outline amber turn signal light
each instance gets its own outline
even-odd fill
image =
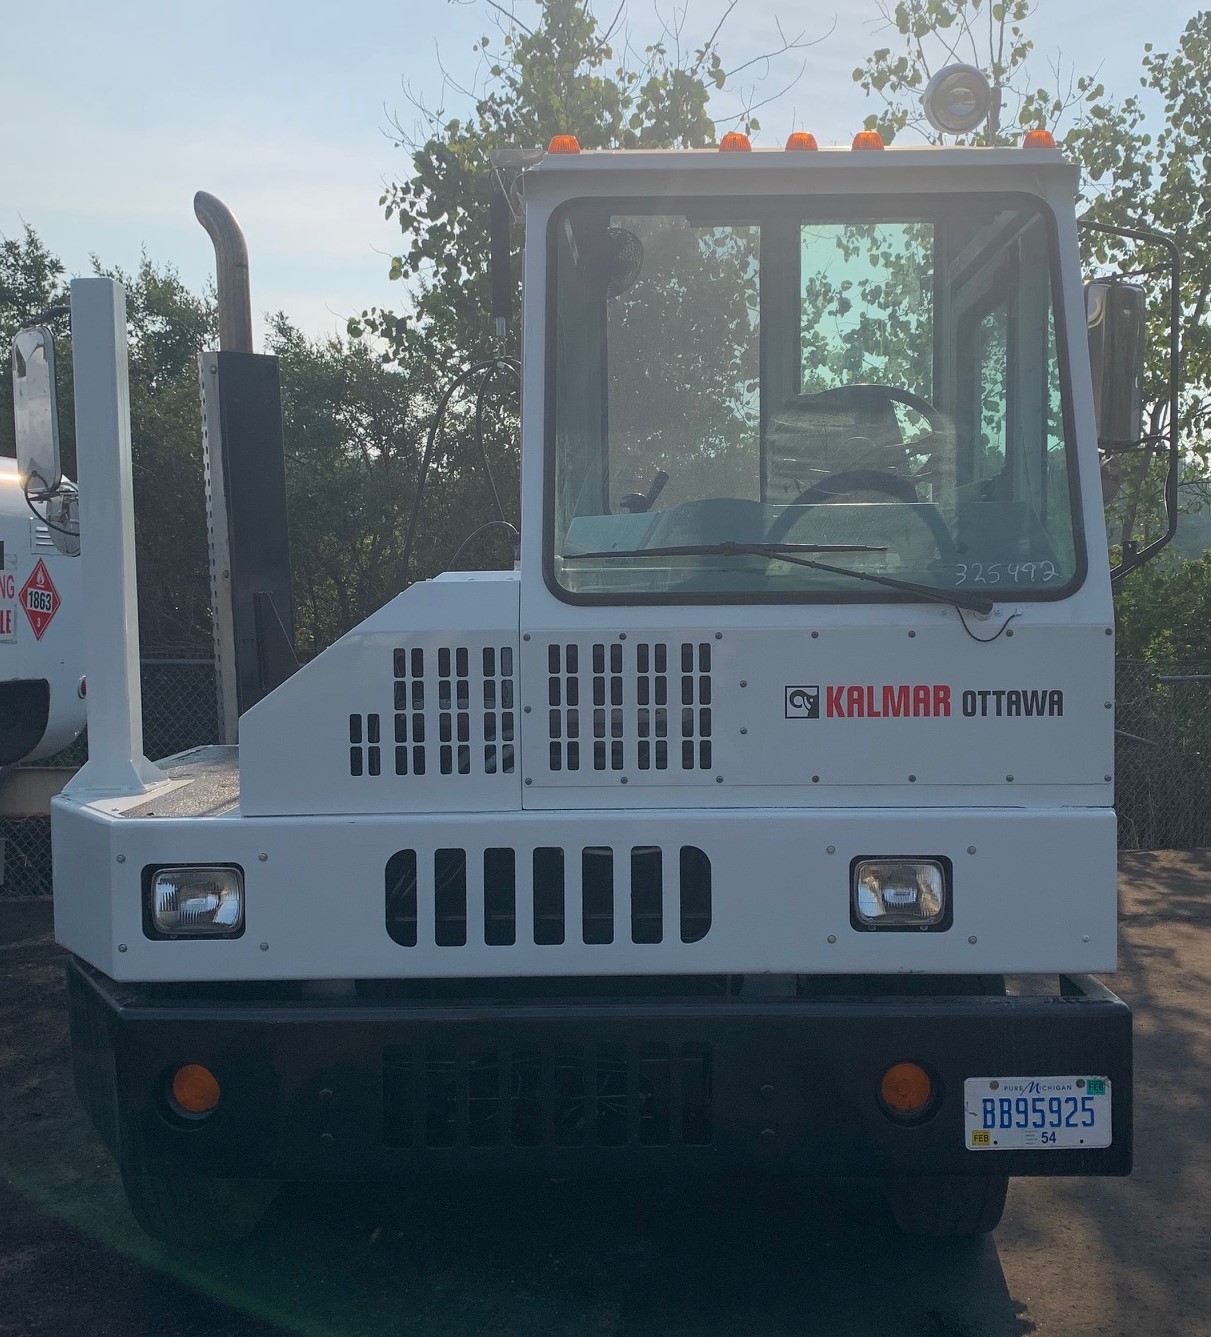
[[[928,1105],[933,1095],[932,1083],[928,1074],[920,1065],[908,1062],[894,1064],[885,1072],[881,1081],[880,1094],[885,1105],[899,1115],[913,1115],[921,1113]]]
[[[209,1113],[218,1105],[221,1094],[220,1086],[215,1076],[206,1068],[197,1064],[189,1064],[178,1069],[172,1079],[171,1088],[172,1099],[182,1112],[195,1116]]]

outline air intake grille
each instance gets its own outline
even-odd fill
[[[639,771],[708,770],[712,765],[712,710],[711,643],[626,642],[621,639],[582,647],[575,643],[547,645],[549,766],[552,772],[619,772],[632,768]]]
[[[708,1146],[713,1140],[713,1087],[712,1050],[704,1044],[624,1043],[599,1042],[587,1045],[516,1049],[490,1048],[468,1053],[409,1046],[389,1046],[383,1050],[384,1141],[391,1147],[539,1147]]]
[[[575,852],[556,847],[538,847],[524,862],[510,847],[492,847],[475,856],[460,848],[437,849],[428,868],[412,848],[393,853],[385,868],[385,922],[388,935],[401,946],[416,947],[420,917],[432,923],[432,941],[437,947],[509,946],[521,941],[540,946],[560,946],[570,939],[603,946],[620,940],[638,944],[660,943],[673,932],[687,945],[706,938],[712,923],[712,883],[710,858],[697,846],[681,846],[674,857],[677,895],[674,925],[665,925],[665,851],[657,846],[637,846],[617,853],[608,846],[589,846]],[[469,861],[482,858],[482,919],[469,913]],[[517,884],[524,872],[529,871],[532,913],[529,922],[519,922]],[[580,905],[576,904],[567,872],[579,862]],[[432,916],[418,916],[422,899],[432,907]]]
[[[515,688],[513,647],[488,646],[478,650],[467,646],[425,648],[416,646],[393,649],[394,774],[417,777],[435,773],[445,776],[512,774],[515,769]],[[378,714],[349,716],[350,774],[356,777],[382,774]]]

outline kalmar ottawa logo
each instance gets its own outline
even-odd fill
[[[818,719],[820,715],[820,689],[818,685],[811,686],[786,686],[785,691],[785,719]]]
[[[40,640],[61,605],[60,597],[43,561],[40,558],[20,592],[19,601],[29,621],[36,639]]]

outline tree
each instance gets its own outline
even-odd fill
[[[318,652],[399,591],[405,526],[416,484],[420,452],[435,399],[435,367],[422,359],[397,367],[385,366],[366,341],[309,340],[280,312],[270,322],[268,346],[280,359],[297,644],[303,654]],[[432,570],[446,566],[466,529],[492,517],[492,509],[482,472],[439,449],[429,484],[430,508],[417,551],[417,569]],[[510,495],[516,491],[516,477],[503,479]]]
[[[1166,552],[1143,568],[1123,585],[1116,598],[1117,652],[1122,659],[1144,661],[1158,673],[1211,672],[1211,553],[1194,560],[1184,560]]]
[[[1111,225],[1151,228],[1173,237],[1181,257],[1181,312],[1180,435],[1185,483],[1194,505],[1204,504],[1210,455],[1207,430],[1211,423],[1211,335],[1206,326],[1211,297],[1211,251],[1205,221],[1211,208],[1211,162],[1206,154],[1211,127],[1211,11],[1201,11],[1188,21],[1175,52],[1161,55],[1144,46],[1142,86],[1159,95],[1162,108],[1159,128],[1154,131],[1140,94],[1116,101],[1106,96],[1100,84],[1083,80],[1083,112],[1064,142],[1085,169],[1088,217]],[[1127,482],[1117,516],[1120,543],[1135,533],[1145,541],[1155,536],[1162,521],[1163,466],[1158,456],[1145,453],[1128,465]],[[1168,378],[1168,291],[1156,284],[1150,292],[1151,347],[1147,365],[1148,435],[1159,439],[1169,427],[1165,392]],[[1103,235],[1090,234],[1090,259],[1105,266],[1129,269],[1157,258]]]
[[[1204,222],[1211,208],[1206,150],[1211,122],[1211,12],[1203,11],[1189,20],[1176,53],[1163,55],[1144,47],[1142,85],[1159,94],[1163,104],[1161,128],[1154,134],[1144,101],[1138,94],[1115,100],[1095,76],[1077,75],[1057,62],[1050,67],[1050,88],[1032,82],[1029,61],[1034,47],[1027,29],[1036,6],[1029,0],[902,0],[881,10],[898,44],[877,49],[854,73],[855,81],[884,108],[867,119],[890,139],[909,129],[935,140],[941,137],[926,126],[918,98],[928,79],[940,66],[960,58],[983,68],[1011,111],[966,139],[982,143],[1015,143],[1024,128],[1043,124],[1058,132],[1067,118],[1062,147],[1084,168],[1086,220],[1158,231],[1174,237],[1182,257],[1181,340],[1183,349],[1181,431],[1184,483],[1193,504],[1201,504],[1207,487],[1211,406],[1211,340],[1205,319],[1211,294],[1211,253]],[[1122,491],[1110,514],[1119,547],[1132,538],[1145,543],[1160,534],[1163,518],[1168,368],[1168,286],[1156,268],[1163,255],[1086,229],[1081,237],[1089,272],[1133,275],[1148,286],[1150,347],[1147,359],[1145,441],[1151,445],[1125,461]]]
[[[134,493],[139,570],[140,633],[144,646],[205,644],[210,636],[210,620],[197,351],[215,340],[214,298],[189,293],[171,266],[158,266],[144,255],[135,274],[105,268],[93,257],[93,272],[119,280],[126,290]],[[6,348],[19,325],[70,299],[65,268],[28,224],[21,238],[0,242],[0,331]],[[70,325],[66,320],[55,322],[60,435],[65,472],[74,477],[75,433]],[[14,454],[11,377],[6,373],[0,377],[0,453]]]
[[[35,319],[51,308],[67,302],[67,289],[64,266],[47,248],[30,225],[26,224],[21,239],[0,238],[0,338],[3,342],[5,366],[0,378],[0,455],[15,456],[12,382],[7,361],[12,338],[23,324]],[[66,339],[57,339],[56,366],[60,403],[71,404],[71,369],[70,346]],[[60,436],[65,465],[70,473],[74,471],[74,422],[69,414],[63,414],[60,421]]]
[[[733,86],[741,71],[759,62],[751,60],[729,72],[720,53],[719,36],[740,0],[732,0],[713,31],[694,47],[676,26],[641,53],[634,52],[622,24],[623,7],[604,29],[584,0],[537,0],[539,19],[533,29],[489,0],[490,7],[507,19],[493,36],[482,36],[477,47],[490,57],[489,84],[472,98],[474,108],[465,121],[414,103],[425,129],[420,139],[396,124],[397,142],[410,153],[412,176],[390,185],[380,201],[388,218],[397,218],[406,246],[391,262],[391,277],[411,284],[406,316],[374,309],[349,323],[352,335],[368,331],[385,338],[389,357],[426,356],[446,366],[497,352],[487,308],[488,289],[486,223],[493,180],[489,159],[494,148],[544,146],[555,134],[575,132],[584,148],[701,147],[715,142],[716,125],[708,106],[712,93]],[[779,30],[779,42],[764,60],[812,45],[802,34],[787,39]],[[751,133],[760,129],[751,97],[738,118]],[[513,279],[520,285],[519,257]]]
[[[132,448],[141,643],[146,647],[208,646],[211,633],[210,592],[198,374],[198,351],[218,345],[214,294],[191,294],[171,266],[159,266],[144,255],[133,275],[93,263],[97,274],[117,280],[125,288],[128,331]]]
[[[1051,68],[1056,90],[1029,86],[1028,62],[1034,46],[1023,27],[1034,9],[1033,0],[898,0],[893,9],[887,2],[877,5],[886,27],[894,30],[896,45],[878,48],[852,75],[866,94],[881,99],[884,109],[865,118],[866,129],[878,129],[888,144],[904,131],[912,131],[931,142],[941,142],[942,136],[927,123],[919,98],[932,75],[946,65],[958,62],[972,63],[986,73],[994,89],[994,110],[983,126],[970,135],[952,137],[957,143],[1011,143],[1019,128],[1054,123],[1075,100],[1075,89],[1063,90],[1061,70]]]

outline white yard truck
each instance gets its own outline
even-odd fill
[[[54,805],[56,933],[67,951],[77,1090],[119,1163],[134,1214],[153,1235],[190,1244],[248,1232],[280,1182],[518,1171],[537,1175],[722,1173],[878,1178],[906,1232],[976,1235],[998,1223],[1010,1176],[1125,1175],[1132,1160],[1132,1034],[1129,1008],[1092,977],[1117,967],[1113,613],[1072,166],[1036,136],[1023,148],[817,148],[800,135],[786,149],[588,152],[563,136],[546,151],[500,159],[525,229],[522,360],[522,540],[518,568],[416,582],[241,716],[238,747],[203,748],[153,765],[140,752],[121,290],[99,278],[72,285],[88,636],[90,761]]]
[[[31,442],[55,443],[54,340],[46,325],[18,330],[12,348],[16,458],[0,456],[0,768],[51,757],[74,741],[85,725],[79,546],[75,486],[60,473],[57,448],[31,459]]]

